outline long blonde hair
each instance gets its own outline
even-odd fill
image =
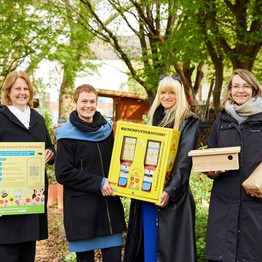
[[[176,95],[176,105],[166,111],[163,119],[159,125],[160,126],[167,126],[173,123],[173,128],[178,131],[180,127],[185,116],[189,109],[188,108],[188,104],[183,85],[181,81],[175,79],[170,76],[166,76],[161,80],[160,80],[155,98],[150,109],[148,113],[148,124],[151,125],[153,124],[153,120],[154,114],[156,110],[159,106],[160,104],[160,96],[161,92],[166,91],[170,91],[175,93]]]

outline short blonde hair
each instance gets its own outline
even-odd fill
[[[11,89],[18,78],[25,80],[28,86],[30,95],[29,99],[28,106],[33,107],[34,91],[34,90],[28,75],[23,71],[13,71],[8,75],[4,81],[2,88],[1,99],[1,104],[4,105],[12,105],[12,103],[10,99],[10,95]]]
[[[235,69],[232,74],[227,85],[224,96],[221,102],[221,108],[224,109],[226,101],[230,100],[233,101],[232,94],[231,95],[232,85],[233,76],[238,75],[252,87],[252,97],[261,97],[262,95],[262,88],[260,84],[255,77],[250,71],[243,69]]]
[[[180,127],[183,119],[188,111],[188,104],[184,89],[182,82],[176,79],[172,78],[172,76],[164,76],[164,78],[160,80],[155,98],[149,111],[148,115],[149,119],[148,120],[148,124],[151,125],[153,124],[153,120],[154,114],[157,108],[159,107],[160,103],[160,96],[161,92],[166,91],[170,91],[175,93],[176,95],[176,105],[168,110],[167,110],[163,120],[161,121],[160,126],[166,126],[172,123],[173,123],[173,128],[177,130],[179,130]]]
[[[74,93],[73,98],[75,103],[77,102],[80,94],[81,93],[85,92],[90,93],[94,93],[96,96],[96,100],[98,97],[98,91],[92,86],[88,84],[83,84],[79,86],[74,90]]]

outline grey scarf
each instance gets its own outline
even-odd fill
[[[225,104],[225,108],[226,112],[230,114],[233,118],[237,120],[239,124],[240,124],[245,121],[248,117],[262,112],[262,98],[260,97],[253,97],[248,100],[248,101],[241,105],[240,106],[234,103],[230,100],[228,100]]]

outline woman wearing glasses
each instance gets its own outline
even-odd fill
[[[160,79],[156,96],[148,114],[149,118],[148,124],[161,127],[172,128],[181,132],[179,146],[175,162],[172,169],[169,179],[166,184],[161,197],[161,202],[159,206],[149,203],[136,200],[132,200],[130,209],[130,213],[125,252],[125,256],[124,261],[129,262],[138,261],[153,262],[160,261],[160,262],[183,261],[192,262],[196,261],[195,238],[194,232],[195,212],[195,206],[189,185],[189,180],[192,164],[188,152],[196,147],[199,131],[199,121],[197,116],[188,109],[188,105],[184,90],[183,85],[178,75],[163,75]]]
[[[261,247],[262,239],[262,226],[261,222],[262,214],[262,194],[248,195],[242,186],[242,182],[247,178],[260,163],[262,159],[262,90],[261,86],[253,75],[249,71],[242,69],[237,69],[233,73],[227,86],[225,96],[222,102],[222,109],[217,119],[214,123],[210,134],[208,143],[209,147],[224,147],[241,146],[241,151],[239,155],[239,170],[209,172],[208,176],[214,179],[210,203],[207,235],[206,258],[212,261],[250,261],[254,262],[262,261],[262,251]]]

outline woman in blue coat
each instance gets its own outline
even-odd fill
[[[43,117],[36,111],[32,108],[33,104],[33,97],[34,91],[28,75],[22,71],[13,72],[8,75],[3,84],[1,97],[0,116],[0,121],[1,125],[0,132],[0,142],[45,142],[46,152],[45,161],[50,164],[53,164],[55,155],[54,147],[52,143]],[[46,207],[45,214],[3,215],[0,219],[0,262],[33,262],[35,257],[35,250],[36,240],[46,239],[48,236],[47,217]],[[47,194],[47,182],[44,189]]]
[[[209,147],[225,147],[240,146],[241,150],[239,154],[239,169],[230,171],[222,170],[208,173],[209,177],[214,179],[210,202],[206,243],[206,258],[211,261],[236,262],[234,261],[251,262],[262,262],[262,250],[261,246],[262,240],[262,194],[257,194],[251,195],[247,194],[242,186],[243,181],[248,178],[253,171],[262,162],[262,88],[252,73],[243,69],[237,69],[233,73],[227,86],[225,96],[222,103],[222,109],[218,117],[213,124],[208,143]]]
[[[76,252],[77,262],[89,262],[94,261],[94,249],[101,249],[104,262],[121,262],[121,251],[123,242],[122,237],[122,233],[126,228],[123,207],[120,198],[115,196],[110,186],[111,181],[107,178],[109,169],[114,140],[113,135],[112,127],[96,109],[97,105],[98,93],[91,85],[84,84],[75,89],[74,94],[74,103],[76,109],[70,115],[69,121],[62,127],[57,129],[57,144],[56,175],[58,182],[64,185],[64,223],[66,235],[69,245],[69,251]]]

